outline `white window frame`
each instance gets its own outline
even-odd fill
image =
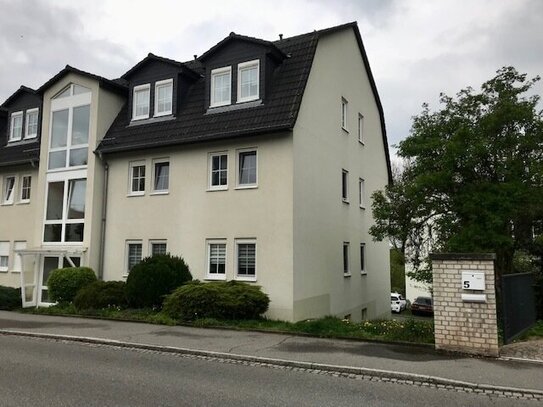
[[[6,265],[4,266],[3,267],[0,263],[0,272],[8,272],[9,268],[10,256],[9,257],[10,251],[10,241],[0,241],[0,257],[2,258],[6,258]],[[2,250],[2,246],[6,247],[7,249]]]
[[[341,188],[341,196],[342,202],[347,203],[349,203],[349,171],[342,169]]]
[[[232,69],[231,65],[226,67],[216,68],[211,71],[210,92],[210,108],[231,105],[232,93]],[[226,73],[228,73],[230,78],[229,80],[230,86],[229,98],[227,100],[216,103],[214,103],[215,95],[215,78]]]
[[[259,173],[258,169],[259,165],[258,150],[255,146],[251,148],[245,148],[236,150],[236,189],[249,189],[258,187],[258,177]],[[240,167],[241,163],[240,156],[242,153],[253,152],[253,150],[256,154],[256,170],[255,168],[256,173],[255,181],[254,183],[240,184],[240,172],[241,168]]]
[[[208,153],[208,190],[214,191],[223,190],[228,190],[229,167],[229,163],[230,159],[228,151],[223,151],[219,152]],[[213,173],[213,158],[219,156],[219,157],[223,156],[227,156],[226,177],[226,185],[212,185]]]
[[[14,203],[15,199],[17,184],[17,177],[14,175],[7,175],[3,177],[2,192],[2,205],[11,205]],[[8,179],[13,179],[13,186],[10,194],[10,198],[8,200],[7,191]]]
[[[26,118],[25,139],[32,139],[37,137],[39,126],[39,108],[34,108],[26,111]],[[29,115],[36,113],[36,133],[29,133],[29,127],[30,119]]]
[[[343,96],[341,99],[341,128],[348,133],[349,132],[348,127],[348,102]]]
[[[125,264],[124,268],[125,272],[124,276],[127,277],[130,271],[129,266],[130,260],[129,262],[130,246],[131,245],[139,244],[141,247],[141,257],[140,262],[142,261],[144,257],[143,250],[143,240],[133,239],[131,240],[126,240],[125,245]]]
[[[242,103],[257,100],[260,98],[260,60],[256,59],[238,64],[237,79],[237,103]],[[242,71],[256,66],[257,74],[257,92],[256,96],[251,96],[243,98],[241,96],[241,75]]]
[[[367,275],[366,260],[366,244],[364,243],[360,243],[360,262],[361,274],[363,275]]]
[[[228,252],[227,239],[206,239],[206,280],[226,280],[226,276],[228,257]],[[211,245],[215,245],[217,244],[221,244],[225,246],[225,255],[224,259],[225,263],[225,274],[213,273],[210,272],[211,252]]]
[[[66,225],[71,224],[83,224],[84,229],[84,233],[88,223],[85,220],[88,215],[88,208],[86,204],[84,218],[76,219],[68,219],[69,189],[69,185],[70,181],[81,180],[86,180],[85,203],[86,203],[88,187],[89,187],[86,170],[77,170],[73,171],[56,172],[47,175],[44,205],[42,232],[41,240],[43,245],[60,246],[80,246],[84,243],[85,236],[82,241],[72,242],[65,240],[65,233]],[[64,185],[62,205],[63,205],[61,219],[57,220],[47,220],[47,215],[49,192],[49,183],[62,182]],[[50,224],[61,224],[61,241],[45,241],[45,226]]]
[[[173,111],[173,78],[168,79],[155,82],[155,90],[154,117],[159,117],[164,116],[171,115]],[[158,99],[159,93],[159,89],[168,86],[171,88],[170,98],[170,102],[171,106],[169,111],[159,112],[158,111],[159,100]]]
[[[147,173],[147,169],[145,160],[139,160],[135,161],[131,161],[129,164],[128,185],[128,196],[141,196],[145,195],[145,192],[147,184],[147,180],[148,176]],[[135,191],[131,188],[133,188],[133,169],[136,167],[145,167],[144,184],[144,189],[141,191]]]
[[[256,238],[240,238],[235,240],[235,279],[241,281],[253,281],[251,282],[257,281],[258,269],[258,247]],[[255,272],[254,276],[238,275],[239,249],[239,244],[255,244]]]
[[[13,142],[22,140],[24,132],[24,122],[23,117],[24,119],[23,111],[19,111],[11,113],[10,120],[10,129],[9,142]],[[21,120],[20,134],[17,137],[14,133],[14,123],[16,118],[20,118]]]
[[[365,203],[365,181],[363,178],[359,178],[359,205],[361,209],[365,209],[366,208]]]
[[[147,119],[150,117],[150,111],[151,107],[150,104],[150,83],[139,85],[133,88],[132,101],[132,121]],[[148,97],[147,101],[148,107],[148,113],[145,115],[136,116],[136,107],[137,109],[136,101],[136,93],[145,90],[149,91],[148,92]]]
[[[153,256],[153,246],[156,245],[161,244],[165,244],[166,246],[166,252],[164,253],[168,253],[167,239],[150,239],[149,241],[149,245],[148,252],[149,256]]]
[[[32,176],[29,174],[24,174],[20,176],[19,189],[19,203],[29,203],[30,201],[32,186]],[[30,179],[29,194],[29,198],[23,198],[23,194],[25,185],[24,181],[26,177]]]
[[[351,276],[350,253],[350,242],[344,241],[342,247],[342,263],[343,275],[347,277]],[[347,251],[345,251],[345,248],[347,248]],[[347,269],[345,269],[345,266],[347,266]],[[347,255],[345,259],[345,254]]]
[[[168,194],[169,190],[171,175],[171,162],[169,157],[165,157],[152,160],[152,176],[151,195],[161,195]],[[156,179],[157,174],[156,173],[156,165],[161,163],[168,163],[169,168],[168,173],[168,189],[155,189]]]
[[[20,254],[16,253],[17,250],[23,250],[27,248],[27,241],[14,241],[13,246],[13,253],[14,253],[12,270],[11,271],[15,273],[19,273],[23,271],[23,256]]]
[[[365,122],[364,114],[363,116],[360,112],[358,115],[358,142],[359,140],[360,144],[365,145],[364,134],[364,120]]]

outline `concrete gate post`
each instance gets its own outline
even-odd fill
[[[469,254],[449,253],[447,254],[431,254],[433,277],[433,296],[435,335],[435,345],[437,349],[489,356],[498,356],[499,352],[494,271],[495,254]]]

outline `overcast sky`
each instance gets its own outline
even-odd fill
[[[419,113],[423,102],[429,102],[435,109],[440,91],[451,95],[468,85],[478,88],[482,82],[493,77],[496,70],[505,65],[511,65],[530,76],[543,75],[543,0],[280,0],[203,0],[199,1],[133,0],[18,0],[0,0],[0,101],[4,100],[22,84],[36,89],[67,64],[110,78],[117,78],[150,52],[181,61],[192,59],[194,54],[200,55],[231,32],[273,40],[281,33],[286,37],[353,21],[358,23],[385,111],[389,143],[394,145],[409,134],[412,116]],[[543,85],[539,83],[536,91],[543,94]]]

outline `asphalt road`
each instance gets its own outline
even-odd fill
[[[84,344],[18,337],[0,336],[0,406],[256,406],[435,406],[536,406],[537,402],[497,398],[448,390],[354,379],[314,373],[235,364],[158,353]]]

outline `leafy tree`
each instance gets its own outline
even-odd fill
[[[497,254],[496,269],[497,277],[512,270],[515,251],[533,248],[532,226],[543,219],[543,113],[537,110],[539,96],[526,96],[539,77],[528,79],[510,66],[498,70],[496,76],[483,84],[480,93],[471,88],[463,89],[453,98],[442,94],[440,100],[442,107],[433,113],[425,103],[422,113],[414,118],[410,135],[399,144],[398,155],[407,161],[407,165],[398,182],[374,193],[373,213],[377,223],[369,230],[377,241],[390,237],[414,264],[415,268],[423,268],[423,258],[429,251],[460,252],[493,252]],[[428,280],[430,274],[419,275],[419,280]]]

